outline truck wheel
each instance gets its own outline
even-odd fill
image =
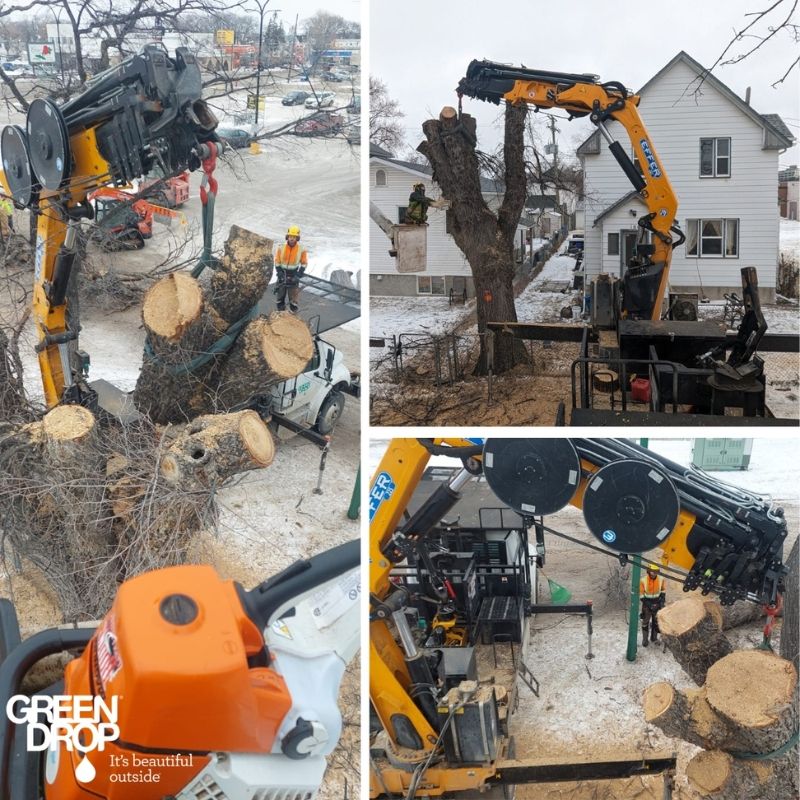
[[[338,391],[332,391],[325,399],[320,409],[317,419],[316,428],[319,433],[323,435],[327,435],[331,433],[342,414],[345,402],[344,395]]]

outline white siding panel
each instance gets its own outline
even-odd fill
[[[685,230],[688,218],[739,218],[739,258],[687,258],[684,245],[674,251],[670,281],[676,285],[697,285],[699,276],[704,287],[740,287],[740,269],[748,265],[757,267],[760,286],[774,288],[778,251],[779,223],[777,201],[778,152],[774,150],[762,150],[763,129],[709,83],[704,83],[698,96],[693,91],[697,83],[696,72],[683,62],[678,62],[642,95],[639,111],[667,175],[678,197],[678,224]],[[584,157],[586,187],[586,257],[587,273],[594,276],[601,268],[607,271],[612,258],[605,255],[605,235],[593,228],[595,217],[631,190],[630,184],[603,142],[601,153]],[[731,137],[731,176],[727,178],[699,178],[700,138]],[[608,128],[630,155],[631,149],[624,127],[613,122]],[[613,230],[617,212],[602,222],[605,230]]]

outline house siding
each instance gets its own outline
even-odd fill
[[[739,220],[739,258],[709,258],[687,257],[685,244],[674,251],[670,275],[670,286],[676,290],[701,292],[712,299],[720,298],[723,293],[741,289],[740,269],[752,266],[758,270],[762,300],[769,302],[774,296],[779,243],[779,221],[777,199],[778,152],[764,149],[764,129],[739,109],[708,81],[703,85],[701,97],[695,97],[689,87],[696,78],[696,71],[683,61],[679,62],[648,86],[638,108],[666,173],[678,197],[677,223],[685,233],[688,219],[735,218]],[[607,217],[595,228],[594,221],[602,211],[630,191],[630,185],[611,154],[604,146],[599,154],[584,156],[586,183],[586,267],[588,277],[603,271],[619,274],[619,257],[606,255],[607,233],[617,225],[631,227],[629,208],[636,208],[639,216],[647,210],[636,198]],[[699,178],[700,138],[731,138],[730,178]],[[612,122],[608,129],[630,154],[627,134],[621,125]]]

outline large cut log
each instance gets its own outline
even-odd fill
[[[274,263],[273,248],[273,240],[237,226],[233,225],[230,230],[229,236],[224,246],[224,252],[213,272],[210,285],[210,301],[219,316],[229,324],[233,324],[249,313],[258,302],[266,290],[272,276]]]
[[[306,368],[314,352],[313,338],[306,323],[288,312],[274,312],[267,317],[259,317],[248,323],[228,353],[227,357],[208,382],[212,386],[203,388],[202,397],[192,404],[208,413],[225,411],[251,399],[265,394],[277,383],[296,376]]]
[[[275,448],[274,442],[265,424],[254,410],[246,410],[230,414],[201,416],[195,419],[182,430],[167,447],[160,464],[161,475],[171,483],[187,491],[198,491],[204,488],[218,486],[236,473],[268,466],[274,460]]]
[[[203,376],[211,370],[213,363],[208,363],[189,372],[184,370],[206,352],[228,327],[212,306],[205,302],[200,284],[187,273],[176,272],[158,281],[147,291],[143,304],[143,320],[147,335],[147,342],[156,360],[145,353],[140,374],[134,392],[134,402],[137,408],[159,424],[184,421],[190,417],[189,402]]]
[[[781,628],[780,647],[780,653],[783,658],[792,661],[796,669],[800,669],[800,539],[796,539],[792,547],[786,562],[789,572],[785,579],[785,591],[783,597],[783,604],[784,616]]]
[[[684,670],[699,686],[705,681],[707,671],[712,664],[732,652],[732,647],[715,620],[708,612],[702,600],[695,598],[685,598],[669,605],[658,612],[658,625],[666,646]]]
[[[742,650],[730,654],[709,668],[705,686],[698,690],[679,690],[667,683],[654,684],[646,689],[642,698],[646,720],[662,729],[666,734],[705,748],[761,754],[769,753],[783,746],[797,729],[798,715],[793,701],[798,675],[791,663],[768,651],[758,650]]]
[[[722,606],[717,599],[704,599],[704,604],[709,613],[713,616],[722,630],[728,630],[746,624],[766,619],[766,613],[763,605],[743,600],[737,600],[731,605]],[[779,611],[777,616],[782,616],[782,611]],[[696,596],[700,596],[699,591]]]
[[[703,751],[694,756],[687,766],[686,775],[690,785],[700,796],[717,800],[787,800],[797,796],[796,775],[796,749],[790,753],[775,760],[759,761],[738,759],[722,751]]]

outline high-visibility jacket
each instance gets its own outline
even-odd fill
[[[12,216],[14,208],[12,202],[9,197],[4,196],[0,196],[0,212],[6,216]]]
[[[278,246],[275,260],[276,266],[281,268],[288,272],[292,272],[303,266],[307,266],[307,257],[306,250],[301,244],[297,243],[293,248],[287,244]]]
[[[654,580],[647,575],[640,580],[640,586],[639,590],[640,598],[649,600],[658,599],[661,595],[665,593],[665,579],[658,575]]]

